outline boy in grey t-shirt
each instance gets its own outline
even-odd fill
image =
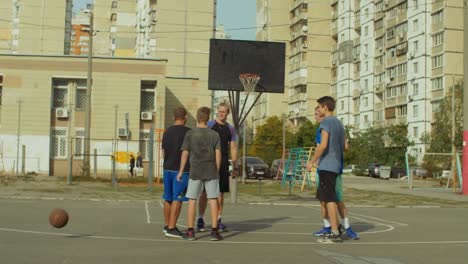
[[[319,243],[333,243],[341,241],[338,228],[337,206],[336,185],[336,179],[341,170],[345,143],[345,133],[343,125],[337,118],[332,115],[335,108],[335,100],[329,96],[324,96],[317,100],[318,103],[317,110],[324,118],[320,125],[321,143],[317,146],[316,151],[312,159],[307,165],[309,172],[318,160],[319,164],[318,166],[319,174],[319,185],[317,189],[317,198],[321,203],[325,203],[331,226],[331,234],[317,240]]]
[[[189,181],[186,196],[189,200],[188,205],[188,213],[186,237],[189,240],[195,240],[194,224],[196,203],[204,187],[210,204],[212,225],[211,240],[215,241],[223,239],[218,230],[218,203],[217,199],[219,195],[219,170],[221,162],[221,156],[219,134],[207,127],[207,122],[210,116],[210,109],[206,107],[200,107],[197,112],[197,128],[191,130],[186,133],[182,147],[182,152],[180,168],[177,178],[178,180],[182,179],[183,170],[188,159],[190,157]]]

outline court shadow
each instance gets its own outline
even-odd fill
[[[351,223],[351,226],[354,231],[358,233],[363,232],[374,229],[376,226],[373,224],[365,222],[355,222]]]
[[[93,234],[74,234],[65,236],[67,238],[86,238],[94,236]]]
[[[236,236],[240,234],[245,233],[257,231],[265,229],[272,227],[276,223],[285,220],[289,219],[291,217],[279,217],[277,218],[268,218],[252,219],[240,221],[230,221],[226,223],[228,225],[229,231],[227,232],[223,232],[222,234],[224,238],[228,238]],[[210,235],[209,232],[205,237]]]

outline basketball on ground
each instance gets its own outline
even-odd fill
[[[69,218],[68,214],[65,210],[60,208],[55,208],[57,209],[52,210],[49,216],[49,222],[53,227],[57,228],[61,228],[65,226],[68,222]]]

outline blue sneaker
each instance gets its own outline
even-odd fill
[[[197,232],[201,232],[205,231],[205,224],[203,218],[198,218],[197,223]]]
[[[227,226],[221,222],[221,219],[218,219],[218,231],[221,232],[227,232],[228,230]]]
[[[331,227],[323,227],[322,229],[318,231],[313,233],[314,236],[319,237],[327,235],[331,233]]]
[[[350,227],[345,230],[346,232],[346,234],[348,238],[353,240],[357,240],[359,239],[359,235],[350,228],[352,227]]]

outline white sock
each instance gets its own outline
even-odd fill
[[[327,227],[331,227],[331,225],[328,219],[325,218],[323,219],[324,227],[329,228]]]
[[[342,219],[343,223],[345,229],[348,229],[350,226],[348,217],[346,217]]]

